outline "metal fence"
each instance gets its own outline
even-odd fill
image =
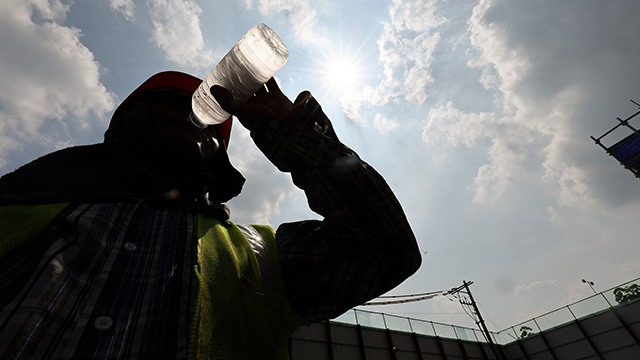
[[[557,327],[564,324],[614,308],[621,305],[616,299],[614,291],[619,288],[625,287],[637,283],[640,279],[638,278],[615,287],[593,295],[581,300],[515,325],[494,334],[495,342],[499,344],[506,344],[525,337]],[[636,301],[640,300],[636,298],[630,301]]]
[[[478,329],[447,324],[424,320],[416,319],[357,309],[352,309],[332,321],[346,324],[359,325],[365,327],[394,330],[432,336],[439,336],[445,338],[457,339],[481,342],[487,342],[482,332]]]
[[[572,321],[604,311],[619,305],[615,298],[614,290],[639,282],[640,277],[628,282],[573,303],[497,332],[490,332],[494,343],[504,345],[531,335],[554,328]],[[487,341],[482,331],[478,329],[447,324],[357,309],[352,309],[332,321],[336,322],[380,329],[387,329],[439,337],[487,343]]]

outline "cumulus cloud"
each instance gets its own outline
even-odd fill
[[[8,0],[0,3],[0,41],[3,45],[3,50],[0,54],[0,66],[3,70],[0,79],[0,166],[6,165],[13,151],[20,149],[19,143],[55,144],[63,139],[68,131],[87,131],[92,125],[90,114],[96,114],[98,118],[114,107],[114,95],[108,92],[99,80],[99,66],[92,53],[81,41],[80,29],[61,25],[69,10],[69,6],[60,1]],[[60,125],[55,132],[41,133],[42,127],[51,120]]]
[[[452,96],[433,106],[424,123],[423,140],[428,143],[467,147],[485,156],[475,164],[477,171],[469,186],[476,202],[482,202],[482,209],[515,211],[513,218],[496,220],[491,237],[503,231],[498,227],[505,225],[505,237],[526,233],[535,238],[535,244],[515,260],[514,280],[519,284],[514,290],[515,316],[525,320],[589,295],[590,289],[579,281],[591,271],[611,284],[637,276],[636,262],[627,254],[635,254],[631,215],[637,213],[639,199],[632,174],[611,173],[617,163],[589,140],[589,135],[601,134],[616,123],[615,116],[626,117],[636,110],[629,107],[617,111],[614,107],[623,105],[638,92],[639,77],[633,69],[640,50],[632,39],[634,15],[640,8],[640,4],[628,2],[573,1],[565,2],[484,0],[477,2],[467,22],[466,40],[456,43],[466,47],[465,69],[461,69],[462,76],[474,77],[479,84],[478,96],[486,97],[480,105]],[[531,273],[549,281],[532,281]],[[598,269],[585,268],[585,263],[598,264]],[[539,226],[525,230],[528,221]],[[532,220],[542,213],[545,219]],[[504,242],[501,246],[508,247],[512,242]]]
[[[383,23],[383,32],[378,39],[379,61],[382,65],[384,78],[376,86],[368,86],[355,96],[346,96],[341,99],[343,109],[349,118],[357,122],[361,121],[360,111],[363,106],[368,105],[379,107],[392,102],[408,102],[414,106],[423,104],[428,98],[427,87],[435,81],[431,73],[434,51],[440,40],[440,34],[433,30],[447,22],[438,7],[438,1],[404,0],[395,0],[389,11],[389,19]],[[388,128],[377,128],[382,131],[388,131]]]
[[[123,15],[128,21],[133,21],[135,13],[135,5],[133,0],[109,0],[109,4],[112,10]]]
[[[317,24],[316,11],[312,6],[309,0],[257,0],[258,8],[261,13],[266,15],[278,12],[285,12],[294,32],[296,39],[302,43],[314,43],[319,41],[323,38],[317,33]],[[254,0],[246,0],[245,3],[248,8],[252,8],[254,4]]]
[[[191,67],[198,70],[210,68],[210,60],[213,56],[212,52],[206,49],[200,23],[199,17],[202,11],[200,7],[192,0],[151,0],[149,4],[152,25],[153,29],[152,40],[160,49],[164,51],[168,59],[179,65]]]
[[[481,165],[477,172],[477,175],[469,187],[474,193],[474,201],[481,203],[490,203],[498,201],[511,187],[513,182],[521,176],[517,170],[522,169],[520,165],[521,161],[526,158],[523,152],[515,152],[509,148],[508,144],[497,142],[488,149],[488,154],[492,161],[488,163]]]
[[[145,9],[144,19],[140,16],[136,21],[135,17],[137,9],[135,0],[109,0],[110,8],[115,12],[120,14],[129,21],[144,27],[151,27],[150,37],[153,44],[163,51],[167,59],[182,67],[187,67],[194,71],[209,71],[211,65],[212,51],[206,48],[199,17],[203,13],[195,0],[148,0]]]
[[[279,172],[254,145],[247,130],[239,126],[233,130],[230,144],[229,155],[232,164],[245,176],[247,180],[240,195],[229,203],[232,211],[232,220],[238,223],[248,224],[255,223],[268,224],[273,222],[274,217],[280,216],[280,205],[295,193],[296,189],[290,180],[289,175]]]
[[[591,194],[591,190],[587,184],[586,178],[588,175],[585,169],[574,166],[567,166],[557,179],[558,184],[560,185],[561,189],[558,195],[558,204],[563,206],[578,207],[584,207],[595,204],[595,200]]]
[[[477,175],[469,187],[474,193],[474,200],[481,203],[496,202],[510,188],[513,181],[524,171],[522,164],[527,158],[528,147],[532,140],[531,131],[528,126],[517,123],[492,112],[465,112],[455,107],[451,101],[445,105],[431,109],[423,127],[422,140],[431,145],[450,144],[454,146],[463,145],[470,148],[484,150],[489,161],[478,168]]]
[[[440,33],[432,31],[447,21],[441,13],[439,8],[438,1],[426,1],[416,0],[410,1],[394,0],[394,4],[390,11],[390,22],[386,23],[384,33],[378,42],[381,53],[380,58],[384,65],[387,79],[392,79],[396,81],[384,83],[385,85],[394,83],[399,84],[401,88],[382,88],[383,92],[399,93],[409,102],[421,104],[428,98],[425,87],[433,82],[430,67],[433,60],[433,53],[440,40]],[[399,74],[399,78],[392,75]]]
[[[432,108],[430,111],[423,128],[422,138],[427,144],[438,145],[445,143],[449,143],[455,146],[462,144],[468,147],[476,147],[481,140],[485,140],[489,138],[498,131],[501,121],[498,116],[494,113],[483,112],[479,113],[467,113],[455,107],[450,100],[446,105]]]
[[[469,66],[481,68],[482,72],[481,83],[488,89],[509,89],[513,87],[520,81],[530,64],[526,56],[516,49],[509,48],[508,38],[509,34],[506,29],[498,26],[493,22],[487,23],[484,17],[488,11],[493,9],[493,1],[482,1],[474,9],[472,17],[469,20],[469,26],[471,43],[482,53],[481,57],[469,61]]]
[[[493,97],[494,110],[489,113],[464,113],[449,105],[432,110],[424,128],[423,140],[430,142],[438,135],[443,135],[452,144],[463,144],[470,147],[476,146],[479,139],[491,139],[485,147],[488,162],[479,166],[477,175],[472,184],[477,200],[493,198],[482,194],[505,194],[524,173],[556,187],[558,205],[578,208],[598,200],[594,189],[601,176],[594,171],[594,162],[588,138],[589,133],[601,119],[604,102],[623,89],[632,89],[631,80],[625,80],[624,74],[634,67],[632,53],[639,50],[630,45],[633,41],[629,36],[633,31],[629,28],[626,34],[624,29],[633,17],[628,4],[608,3],[593,1],[558,4],[550,1],[549,5],[498,0],[482,0],[474,9],[468,21],[468,69],[480,72],[478,80]],[[519,145],[513,141],[517,138],[521,139]]]
[[[395,130],[399,126],[397,122],[393,120],[389,119],[385,116],[377,113],[374,119],[373,124],[376,129],[382,133],[388,133]]]

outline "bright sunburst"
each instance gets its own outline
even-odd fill
[[[368,77],[367,75],[371,70],[372,65],[366,64],[367,57],[362,54],[363,43],[359,47],[343,46],[339,44],[336,49],[331,50],[327,52],[321,52],[321,56],[316,62],[316,67],[313,71],[319,73],[320,89],[336,98],[341,98],[347,94],[360,90],[365,87],[365,83]]]
[[[335,91],[339,93],[347,92],[357,86],[361,80],[362,74],[362,67],[353,59],[345,57],[336,57],[338,58],[328,59],[328,62],[323,70],[323,77],[324,85],[331,91]]]
[[[325,38],[317,44],[316,51],[311,53],[308,71],[316,74],[313,78],[315,93],[340,104],[346,99],[355,98],[365,91],[370,82],[379,72],[377,61],[377,44],[368,41],[375,31],[371,30],[369,34],[360,32],[350,33],[352,37],[343,40],[340,34],[336,34],[332,37]]]

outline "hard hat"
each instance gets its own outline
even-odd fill
[[[143,94],[151,90],[166,88],[177,88],[191,93],[195,92],[202,82],[202,80],[191,75],[185,73],[174,71],[167,71],[158,73],[152,76],[144,82],[129,95],[118,107],[114,112],[108,129],[105,134],[105,141],[112,139],[118,133],[122,126],[123,116],[121,116],[124,110],[134,103]],[[228,146],[232,124],[231,115],[227,120],[220,124],[218,130],[224,140],[226,149]]]

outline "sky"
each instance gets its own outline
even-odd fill
[[[640,102],[640,41],[637,36],[640,2],[632,0],[351,0],[248,0],[234,1],[208,0],[2,0],[0,4],[0,174],[7,173],[40,156],[65,147],[101,142],[113,110],[129,93],[154,73],[175,69],[203,78],[245,32],[263,22],[275,30],[287,46],[291,57],[275,77],[292,100],[302,90],[310,90],[332,120],[340,139],[383,175],[400,200],[422,250],[423,264],[416,274],[388,294],[409,294],[452,289],[467,281],[490,330],[501,330],[594,294],[581,279],[592,281],[599,292],[640,277],[640,242],[636,233],[640,202],[639,181],[589,138],[600,135],[639,109],[630,99]],[[232,162],[248,178],[243,193],[229,203],[235,223],[264,223],[276,226],[283,222],[320,217],[309,210],[303,193],[292,184],[288,174],[279,173],[256,149],[245,130],[235,122],[229,150]],[[476,325],[450,297],[439,296],[429,300],[400,305],[374,306],[361,309],[471,327]],[[605,137],[609,146],[627,134],[621,131]]]

